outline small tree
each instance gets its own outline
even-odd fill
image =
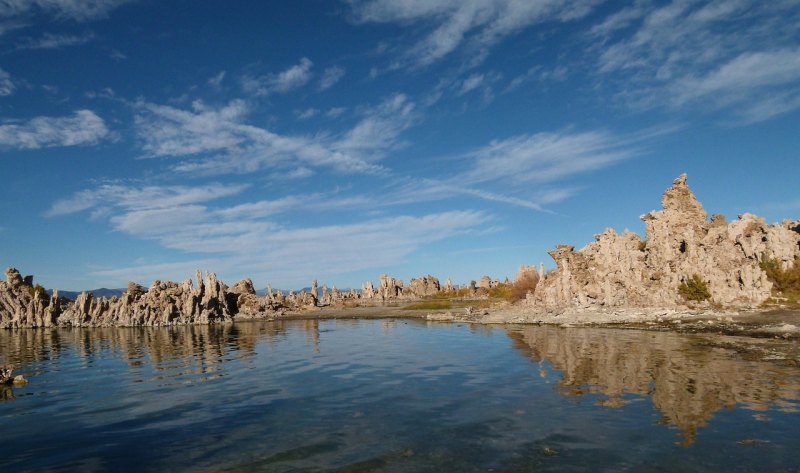
[[[709,290],[707,282],[702,279],[699,275],[695,273],[683,282],[679,284],[678,289],[680,295],[687,301],[698,301],[698,302],[707,300],[711,298],[711,294]]]

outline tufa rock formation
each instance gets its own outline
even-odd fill
[[[5,282],[0,282],[0,328],[70,326],[74,327],[95,326],[155,326],[189,324],[208,324],[231,321],[235,315],[239,318],[264,317],[274,315],[285,308],[273,295],[261,298],[256,295],[252,282],[248,279],[239,282],[229,289],[211,273],[202,274],[197,272],[195,282],[188,279],[182,283],[154,281],[149,290],[135,283],[129,283],[127,290],[120,297],[98,298],[87,292],[80,293],[74,302],[58,296],[58,291],[54,290],[50,298],[40,286],[34,287],[32,277],[23,278],[15,268],[7,268]]]
[[[187,280],[182,283],[155,281],[148,290],[132,281],[121,296],[108,298],[95,296],[88,292],[80,293],[74,301],[59,296],[55,289],[51,298],[41,286],[33,286],[33,276],[24,277],[14,268],[7,268],[5,282],[0,282],[0,328],[47,327],[59,326],[76,327],[101,326],[158,326],[196,324],[211,324],[243,319],[270,318],[283,315],[287,310],[310,310],[322,306],[338,306],[400,300],[413,300],[433,295],[441,291],[439,280],[431,275],[413,279],[406,289],[403,281],[381,274],[379,288],[375,288],[371,282],[365,283],[359,293],[355,288],[343,293],[333,286],[330,292],[326,284],[320,291],[317,281],[313,279],[310,291],[290,292],[285,296],[282,291],[275,292],[269,284],[263,297],[258,296],[251,279],[243,279],[229,288],[212,273],[201,274],[198,270],[195,281]]]
[[[425,297],[437,294],[441,289],[439,280],[431,275],[423,276],[422,278],[412,278],[406,291],[415,297]]]
[[[709,220],[706,212],[687,185],[685,174],[678,177],[664,194],[662,201],[663,210],[649,212],[641,217],[646,226],[646,237],[644,241],[636,234],[628,231],[618,234],[611,228],[594,237],[596,241],[576,252],[573,246],[559,245],[550,253],[558,266],[539,283],[533,298],[528,302],[537,309],[551,313],[559,313],[569,310],[592,310],[617,307],[675,307],[685,303],[678,291],[678,286],[696,274],[708,284],[712,302],[731,307],[755,307],[770,298],[772,285],[758,263],[764,258],[776,258],[787,268],[800,254],[800,221],[786,221],[781,224],[767,225],[763,219],[746,213],[736,221],[727,224],[723,216],[715,215]]]

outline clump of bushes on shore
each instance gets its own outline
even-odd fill
[[[784,269],[778,259],[765,259],[760,262],[761,269],[764,270],[768,278],[773,284],[773,289],[782,293],[800,293],[800,259],[796,259],[790,268]]]
[[[513,302],[525,299],[528,293],[534,293],[539,281],[539,274],[535,272],[531,271],[520,275],[517,279],[511,286],[511,288],[509,300]]]
[[[679,294],[687,301],[695,301],[700,302],[708,300],[711,298],[711,294],[709,290],[707,282],[702,279],[698,274],[694,274],[683,282],[679,284],[678,289]]]

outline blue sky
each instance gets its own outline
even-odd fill
[[[660,206],[660,195],[682,171],[708,211],[729,216],[751,211],[773,222],[800,214],[800,2],[787,0],[673,1],[529,0],[161,1],[111,0],[0,0],[0,264],[15,266],[48,287],[75,290],[191,277],[196,269],[211,270],[228,283],[251,276],[257,286],[304,287],[312,277],[347,288],[387,273],[404,279],[429,273],[464,284],[483,275],[512,278],[519,264],[552,264],[547,253],[557,242],[583,246],[606,227],[643,231],[638,216]]]

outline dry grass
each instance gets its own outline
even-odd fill
[[[408,305],[402,308],[402,310],[446,310],[452,308],[452,302],[445,300],[428,300]]]

